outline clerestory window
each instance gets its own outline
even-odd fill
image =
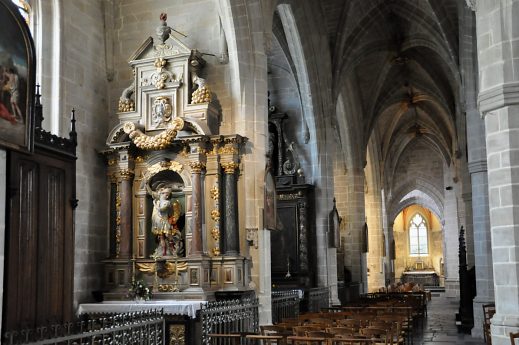
[[[424,219],[421,215],[417,213],[412,218],[410,222],[409,229],[409,244],[410,256],[428,256],[428,242],[427,225]]]

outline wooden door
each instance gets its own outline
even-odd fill
[[[11,152],[9,163],[8,186],[9,190],[8,231],[6,235],[6,283],[4,318],[4,330],[10,330],[68,321],[72,318],[72,303],[74,247],[73,216],[74,183],[75,179],[74,162],[60,159],[51,155],[39,153],[30,156]]]

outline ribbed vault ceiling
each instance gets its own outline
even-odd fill
[[[365,145],[375,139],[386,174],[392,174],[402,152],[416,140],[424,141],[449,164],[457,149],[456,118],[460,80],[458,66],[458,0],[322,0],[321,4],[333,59],[334,95],[345,97],[343,86],[346,81],[357,86],[357,92],[363,113],[361,126]]]

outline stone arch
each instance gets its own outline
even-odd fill
[[[429,196],[434,202],[433,206],[427,208],[433,210],[437,210],[439,219],[443,219],[444,197],[440,190],[422,177],[417,177],[413,180],[405,183],[398,188],[389,199],[387,207],[388,211],[389,219],[394,219],[403,208],[399,208],[405,203],[404,197],[413,191],[417,190]],[[427,204],[430,204],[430,202],[421,201]]]

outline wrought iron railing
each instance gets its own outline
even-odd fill
[[[164,329],[165,323],[162,310],[151,310],[122,314],[118,314],[113,316],[90,320],[38,328],[33,330],[12,331],[4,333],[4,338],[2,344],[11,345],[105,345],[135,345],[139,344],[158,345],[164,345]]]
[[[202,325],[202,345],[210,345],[209,333],[223,333],[227,334],[232,333],[258,332],[259,328],[258,305],[258,298],[247,298],[240,299],[209,302],[200,309],[200,318]]]
[[[298,317],[299,313],[299,305],[300,301],[299,296],[299,292],[296,290],[288,290],[284,291],[273,291],[271,296],[272,306],[272,320],[273,324],[279,323],[285,318],[293,318]]]
[[[329,301],[329,295],[330,295],[328,287],[319,287],[317,288],[313,288],[308,291],[308,312],[319,312],[323,308],[327,308],[330,306]]]

